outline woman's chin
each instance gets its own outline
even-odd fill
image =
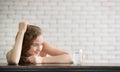
[[[41,52],[36,52],[35,55],[39,55],[40,53]]]

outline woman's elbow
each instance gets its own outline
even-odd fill
[[[19,62],[17,61],[11,61],[9,62],[8,63],[8,64],[17,65],[18,65]]]
[[[11,65],[12,63],[12,65],[16,65],[20,62],[18,60],[10,58],[7,58],[7,63]]]
[[[11,64],[16,65],[20,62],[19,61],[16,57],[10,55],[12,54],[8,52],[6,56],[6,57],[8,64]]]

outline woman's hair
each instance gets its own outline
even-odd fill
[[[27,28],[27,29],[24,35],[22,46],[21,56],[20,59],[19,64],[30,63],[29,60],[28,62],[26,58],[30,56],[30,53],[29,55],[28,51],[30,48],[30,47],[35,39],[40,35],[42,34],[42,30],[40,29],[41,28],[33,25],[29,25]]]

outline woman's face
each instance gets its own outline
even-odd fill
[[[34,55],[40,55],[40,53],[43,47],[43,41],[44,43],[43,36],[41,35],[39,36],[35,39],[30,47],[30,49],[28,51],[29,54]]]

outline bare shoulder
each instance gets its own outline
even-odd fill
[[[51,56],[59,55],[66,54],[68,53],[64,51],[58,48],[57,48],[51,44],[47,42],[44,42],[43,47],[47,53],[48,54],[53,55]]]

